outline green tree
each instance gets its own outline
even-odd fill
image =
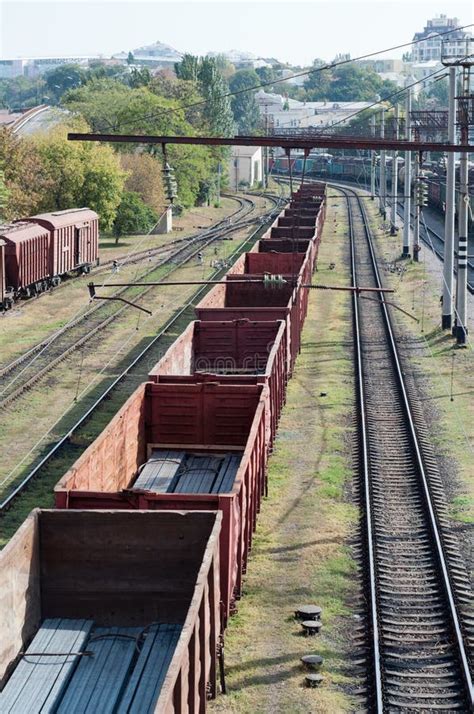
[[[141,153],[133,153],[121,154],[120,159],[122,168],[126,173],[125,186],[125,190],[131,192],[138,194],[144,203],[158,213],[162,211],[167,202],[164,194],[162,164],[159,159],[147,153],[139,152]]]
[[[217,54],[212,57],[218,70],[224,79],[229,82],[231,77],[235,74],[236,70],[235,66],[222,54]]]
[[[217,64],[213,58],[203,58],[201,61],[198,78],[201,90],[201,93],[206,101],[204,108],[204,115],[208,122],[211,130],[214,135],[221,136],[228,136],[234,133],[235,128],[231,106],[228,87],[218,69]]]
[[[175,64],[175,71],[177,78],[189,81],[197,81],[199,77],[200,59],[196,56],[185,53],[180,62]]]
[[[255,132],[261,125],[260,112],[255,99],[255,95],[256,91],[254,87],[259,85],[259,78],[255,70],[240,70],[233,75],[230,82],[230,91],[238,93],[232,99],[231,104],[234,117],[236,123],[240,134],[249,135]]]
[[[133,64],[135,60],[134,61],[134,56],[132,52],[130,50],[128,53],[127,60],[127,64],[129,65]]]
[[[128,68],[122,64],[109,65],[104,63],[102,60],[94,60],[90,61],[86,76],[86,83],[94,79],[105,79],[103,78],[113,79],[120,81],[126,84],[129,75]]]
[[[255,71],[258,77],[261,84],[267,84],[274,81],[278,78],[278,73],[271,67],[263,66],[265,67],[256,68]],[[268,86],[267,92],[270,88]]]
[[[16,135],[6,128],[0,128],[0,168],[3,172],[5,185],[8,193],[6,205],[3,210],[4,218],[8,220],[16,219],[34,214],[37,210],[43,195],[49,191],[51,187],[48,178],[44,172],[40,156],[34,144],[29,140]]]
[[[333,102],[356,101],[375,101],[378,95],[383,99],[398,89],[396,84],[388,80],[384,80],[375,72],[371,69],[362,67],[354,63],[334,67],[310,74],[304,85],[308,101],[329,101]],[[315,60],[313,67],[317,68],[323,66],[322,60]]]
[[[169,111],[175,108],[172,102],[154,94],[145,87],[141,87],[133,89],[111,79],[93,79],[85,85],[66,94],[63,99],[63,105],[68,109],[81,115],[87,122],[93,131],[113,133],[123,131],[132,131],[136,133],[181,133],[185,123],[182,111]],[[130,146],[124,146],[119,149],[125,151],[130,150]]]
[[[152,77],[151,73],[149,69],[145,67],[141,69],[134,67],[131,72],[128,83],[131,88],[137,88],[149,85]]]
[[[144,203],[139,195],[135,192],[125,191],[118,207],[113,225],[113,232],[116,237],[117,244],[120,236],[128,234],[143,234],[149,232],[157,220],[157,214],[148,206]]]
[[[448,80],[445,78],[434,82],[427,87],[426,92],[429,98],[436,100],[437,107],[442,108],[447,108],[449,104],[449,87]]]
[[[313,101],[328,101],[330,94],[330,88],[332,76],[332,72],[330,69],[324,70],[320,69],[327,64],[322,59],[318,58],[313,61],[311,69],[316,71],[311,72],[307,77],[304,83],[304,87],[306,91],[308,100]]]
[[[110,79],[94,80],[79,88],[67,93],[64,98],[64,107],[82,116],[94,131],[116,132],[125,131],[147,134],[166,134],[191,135],[196,134],[196,129],[186,121],[184,109],[179,108],[180,102],[157,95],[144,86],[134,90]],[[218,160],[222,160],[222,150],[180,146],[168,148],[170,163],[175,170],[175,174],[178,185],[179,200],[186,207],[194,205],[200,191],[201,182],[208,180],[214,172]],[[196,123],[200,131],[211,131],[205,112],[206,107],[200,107],[202,119]],[[118,145],[116,151],[124,154],[135,153],[139,150],[138,146],[130,144]],[[161,147],[148,146],[146,151],[162,161]],[[184,80],[177,80],[179,92],[183,90]],[[151,86],[156,89],[156,84],[152,81]],[[195,88],[195,83],[191,82],[191,88]]]
[[[162,70],[153,76],[148,87],[150,91],[157,95],[173,101],[179,106],[185,106],[190,107],[184,110],[184,118],[194,127],[206,132],[205,120],[203,115],[202,96],[199,92],[198,81],[179,79],[169,70]]]
[[[199,92],[203,97],[205,104],[203,108],[203,116],[213,134],[219,136],[224,136],[232,134],[235,128],[231,106],[228,87],[219,69],[216,59],[212,57],[199,58],[186,53],[180,63],[175,64],[176,76],[181,79],[198,83]]]
[[[0,221],[2,222],[6,220],[6,212],[9,194],[5,181],[4,174],[3,170],[0,170]]]
[[[48,190],[42,191],[37,210],[44,211],[61,210],[70,208],[87,206],[99,214],[102,229],[107,230],[111,228],[122,193],[126,174],[121,168],[118,156],[110,146],[71,142],[67,141],[67,129],[62,126],[45,135],[36,137],[31,142],[38,153],[42,167],[42,175],[47,180]]]
[[[81,145],[81,157],[83,164],[84,181],[79,199],[79,205],[87,206],[98,213],[101,227],[105,230],[111,229],[122,198],[125,178],[125,174],[122,170],[119,162],[119,158],[112,148],[104,145],[99,146],[85,143]]]
[[[0,80],[0,101],[2,105],[14,111],[21,111],[35,106],[42,103],[47,92],[45,83],[42,78],[30,78],[21,76],[10,79]]]
[[[169,162],[175,171],[175,175],[178,187],[178,203],[188,208],[196,204],[198,198],[202,193],[202,184],[210,180],[214,175],[215,171],[216,159],[211,150],[206,147],[196,146],[184,146],[172,146],[168,147]]]
[[[66,91],[79,86],[85,82],[87,78],[87,72],[81,66],[74,64],[64,64],[57,67],[46,73],[45,78],[47,90],[51,98],[58,102]]]

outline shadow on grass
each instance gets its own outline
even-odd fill
[[[310,541],[287,546],[278,547],[265,549],[266,548],[261,548],[261,551],[267,554],[275,554],[295,551],[298,550],[317,545],[340,544],[340,538],[322,538]]]

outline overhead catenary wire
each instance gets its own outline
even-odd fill
[[[412,41],[396,45],[355,57],[327,63],[319,67],[296,73],[287,77],[274,80],[231,92],[230,91],[220,95],[221,99],[229,97],[233,97],[247,92],[254,91],[270,86],[288,81],[288,80],[310,75],[362,60],[382,54],[415,45],[426,38],[421,38]],[[118,126],[108,125],[117,130],[127,127],[134,127],[139,121],[157,118],[200,106],[204,106],[214,100],[211,99],[205,99],[199,101],[149,114],[145,114],[132,121],[119,123]],[[437,33],[438,36],[448,35],[454,32],[472,27],[474,23],[470,23],[441,33]]]
[[[354,118],[385,102],[393,103],[390,101],[395,97],[404,94],[407,90],[412,88],[417,85],[424,83],[438,74],[446,73],[446,68],[443,67],[410,84],[382,98],[371,103],[370,105],[360,109],[348,116],[333,123],[328,128],[332,129],[337,126],[344,124]],[[316,127],[315,133],[324,133],[322,128]],[[309,118],[315,115],[312,113],[302,117],[302,119]],[[283,127],[291,122],[286,122],[286,123],[279,126]],[[306,127],[310,129],[314,127]],[[442,77],[437,78],[441,79]]]
[[[83,315],[84,317],[93,309],[89,301],[86,305],[80,307],[59,330],[53,333],[47,341],[42,349],[35,354],[31,360],[27,361],[25,365],[3,388],[0,392],[0,397],[17,381],[26,370],[30,367],[44,354],[54,341],[68,329],[74,321]],[[138,243],[131,247],[129,251],[125,254],[121,260],[117,261],[119,267],[124,266],[133,253],[136,252],[136,248],[140,246],[151,233],[156,224],[155,223],[148,233],[143,235],[142,239]],[[112,276],[112,273],[102,279],[101,287],[105,287]],[[166,209],[158,219],[158,223],[166,213]]]
[[[474,447],[463,423],[460,417],[459,411],[456,409],[454,410],[455,418],[460,428],[469,451],[474,454]],[[434,352],[425,333],[421,331],[421,335],[433,361],[436,360]],[[450,390],[449,382],[445,379],[439,370],[437,374],[447,390],[447,394],[449,394]],[[429,238],[432,248],[434,253],[434,247],[431,238]],[[424,223],[426,232],[426,224],[422,213],[423,218],[422,219]],[[426,278],[422,283],[426,284]],[[471,350],[473,345],[470,342]]]
[[[177,317],[193,304],[196,297],[200,295],[204,287],[196,293],[192,288],[184,297],[188,300],[183,304],[183,295],[181,294],[166,304],[165,308],[181,307],[179,315],[170,317],[164,324],[160,331],[149,342],[146,346],[125,369],[122,373],[118,375],[79,420],[76,424],[71,427],[49,452],[15,488],[11,494],[0,503],[0,511],[5,509],[17,492],[21,492],[22,488],[43,465],[49,459],[52,452],[56,452],[60,447],[80,425],[82,425],[98,405],[129,372],[157,340],[162,336]],[[53,431],[53,430],[76,404],[73,400],[62,414],[0,482],[1,487],[11,482],[17,472],[25,462]],[[136,334],[135,326],[130,331],[129,337],[125,341],[121,340],[118,348],[102,368],[82,390],[76,398],[80,399],[91,388],[94,383],[104,372],[118,355],[130,342]],[[233,255],[237,253],[248,243],[253,239],[259,227],[238,246]],[[149,324],[145,320],[142,327]],[[214,274],[220,273],[219,268]],[[152,318],[148,315],[147,319]]]

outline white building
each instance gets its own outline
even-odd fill
[[[40,76],[52,69],[65,64],[73,64],[87,67],[91,60],[102,58],[98,56],[70,56],[68,57],[47,57],[4,59],[0,60],[0,79],[7,79],[22,76],[26,76],[33,78]]]
[[[315,102],[304,102],[259,90],[255,96],[263,120],[270,128],[277,129],[307,128],[311,127],[318,128],[328,127],[336,123],[343,122],[355,113],[371,106],[372,102],[331,102],[327,101]]]
[[[256,69],[264,67],[272,67],[272,63],[263,58],[257,56],[250,52],[233,49],[233,50],[222,52],[211,51],[207,53],[208,57],[222,56],[237,67],[240,68],[252,68]]]
[[[442,54],[450,56],[459,57],[464,56],[466,49],[466,41],[472,36],[469,32],[459,29],[460,25],[458,18],[448,18],[445,14],[427,21],[424,31],[415,33],[412,41],[416,41],[412,49],[411,59],[414,64],[434,60],[441,61]]]
[[[437,80],[441,75],[436,73],[436,76],[431,77],[433,74],[443,70],[443,64],[438,60],[427,60],[429,61],[418,63],[412,63],[411,68],[412,74],[418,82],[420,80],[425,80],[422,88],[424,89],[429,86],[432,82]]]
[[[231,156],[229,160],[229,173],[230,187],[234,190],[244,187],[251,187],[257,184],[263,180],[263,164],[262,151],[261,147],[233,146]]]
[[[0,79],[10,79],[24,74],[24,69],[26,60],[20,59],[2,59],[0,62]]]
[[[182,54],[170,46],[158,41],[151,44],[131,50],[135,63],[149,66],[166,68],[167,67],[173,67],[175,62],[179,62],[182,58]],[[128,52],[122,51],[113,55],[113,59],[118,59],[122,61],[126,61],[128,57]]]

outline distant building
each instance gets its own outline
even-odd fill
[[[284,69],[279,70],[279,76],[285,81],[293,85],[302,87],[307,79],[307,74],[303,74],[304,70]],[[293,76],[297,74],[299,76]]]
[[[442,54],[450,56],[463,56],[466,49],[466,40],[473,36],[469,32],[459,29],[460,25],[458,18],[449,18],[445,15],[440,15],[428,21],[423,31],[415,33],[413,40],[417,43],[412,46],[411,61],[415,64],[434,60],[441,61]]]
[[[0,79],[10,79],[24,74],[24,68],[25,60],[19,59],[2,59],[0,62]]]
[[[157,40],[155,43],[137,48],[131,51],[135,62],[141,65],[151,67],[162,68],[173,67],[175,63],[180,61],[183,55],[172,47]],[[125,51],[113,54],[113,59],[117,59],[123,61],[127,61],[129,53]]]
[[[343,122],[356,112],[371,106],[372,102],[332,102],[328,101],[314,102],[303,102],[276,94],[268,93],[260,89],[255,96],[262,118],[262,123],[274,129],[310,128],[308,127],[321,128],[328,127],[336,123]]]
[[[251,68],[256,69],[264,67],[271,67],[272,63],[264,58],[258,57],[250,52],[237,50],[233,49],[233,50],[222,52],[216,52],[212,51],[207,53],[207,56],[211,57],[222,56],[230,62],[237,68],[241,69],[246,68]]]
[[[438,60],[432,59],[434,60],[430,60],[418,63],[411,63],[411,72],[417,81],[426,79],[424,86],[428,86],[430,76],[439,71],[443,69],[442,63]],[[439,74],[433,77],[431,81],[434,81],[439,78]]]
[[[102,59],[98,56],[91,57],[77,56],[71,56],[69,57],[47,57],[4,59],[0,60],[0,79],[8,79],[20,76],[26,76],[32,78],[40,76],[60,65],[69,64],[73,64],[87,66],[91,60]]]
[[[229,178],[230,186],[234,191],[244,186],[249,187],[256,185],[263,180],[263,166],[262,151],[261,147],[234,146],[229,161]]]
[[[403,73],[405,62],[401,59],[391,59],[387,58],[385,59],[377,59],[361,60],[357,62],[357,65],[364,68],[371,69],[379,74],[388,73]]]

